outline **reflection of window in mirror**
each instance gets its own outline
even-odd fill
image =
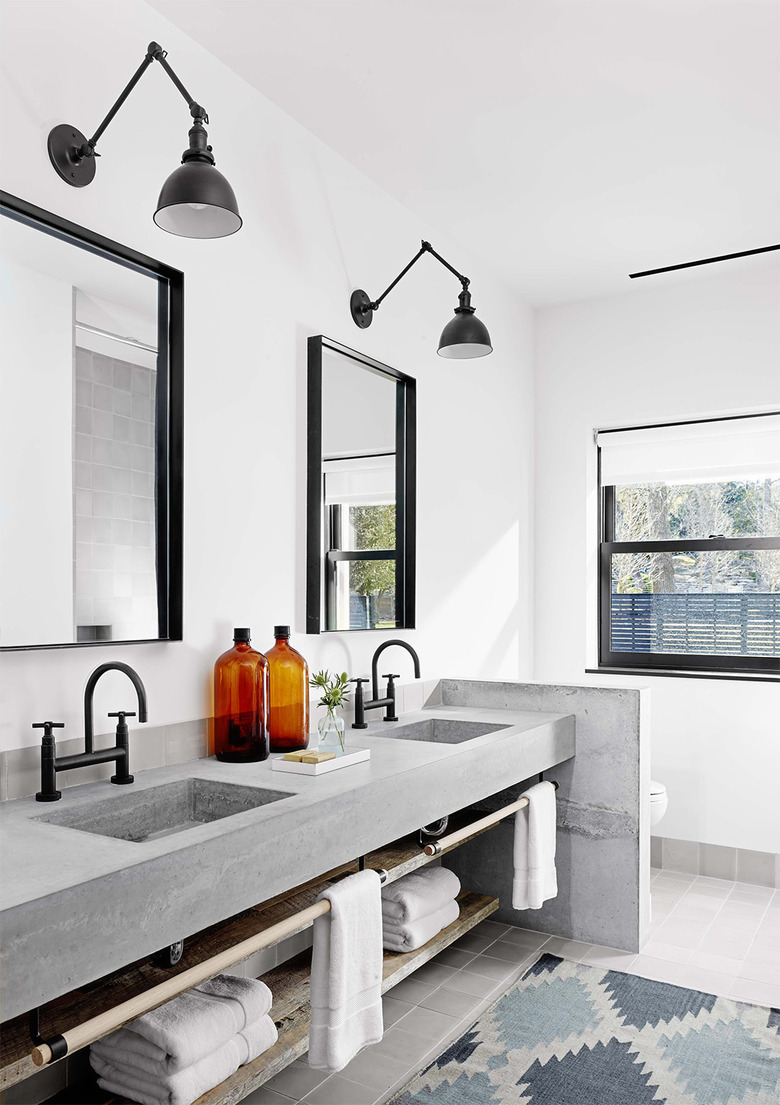
[[[365,629],[396,628],[396,610],[395,562],[396,556],[395,457],[393,453],[323,459],[326,549],[325,621],[328,629]]]
[[[395,381],[327,349],[322,362],[322,403],[325,559],[325,626],[331,630],[392,628],[396,626],[395,599],[395,479],[396,465],[395,442]]]
[[[321,337],[309,339],[310,454],[309,489],[309,628],[315,632],[412,627],[414,620],[414,379]]]
[[[4,194],[0,222],[2,236],[0,314],[5,351],[0,370],[0,648],[26,648],[180,637],[181,472],[171,469],[172,432],[178,443],[181,431],[181,274]]]

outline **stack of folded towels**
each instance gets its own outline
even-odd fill
[[[223,974],[209,980],[91,1045],[90,1062],[103,1089],[143,1105],[188,1105],[234,1073],[238,1068],[269,1049],[277,1041],[277,1030],[269,1015],[272,1002],[271,992],[262,981]]]
[[[459,917],[459,907],[456,899],[461,887],[460,881],[454,873],[442,867],[423,869],[403,877],[382,889],[383,944],[385,949],[400,952],[408,952],[416,949],[426,943]]]

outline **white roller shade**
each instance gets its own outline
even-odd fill
[[[340,504],[359,506],[391,504],[395,502],[395,455],[390,456],[332,459],[323,461],[325,496],[325,505]]]
[[[780,477],[780,414],[631,430],[603,431],[596,436],[601,452],[601,486],[653,483],[690,484]]]

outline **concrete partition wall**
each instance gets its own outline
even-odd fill
[[[638,951],[649,935],[650,907],[649,757],[645,739],[648,721],[648,690],[460,680],[443,680],[442,701],[444,705],[547,711],[575,714],[577,756],[555,768],[553,776],[559,784],[557,850],[558,896],[538,910],[520,912],[512,909],[513,818],[447,855],[443,863],[455,871],[469,890],[499,895],[501,903],[496,920],[590,943]],[[534,779],[480,802],[478,809],[497,809],[515,799]]]

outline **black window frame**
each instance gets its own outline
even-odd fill
[[[599,499],[599,557],[598,610],[599,632],[598,671],[619,671],[626,674],[683,674],[734,677],[780,676],[780,657],[676,653],[614,652],[611,647],[612,608],[611,559],[613,554],[649,552],[742,551],[780,549],[780,537],[764,537],[685,539],[619,542],[615,540],[615,485],[601,486],[601,449],[597,446],[597,464]],[[668,423],[668,425],[694,425],[695,421]],[[700,420],[709,422],[730,420],[725,418]],[[638,426],[624,429],[645,429],[654,427]]]

